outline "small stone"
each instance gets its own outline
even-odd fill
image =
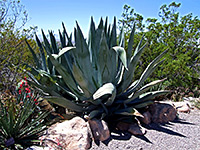
[[[104,120],[92,119],[93,120],[88,120],[89,126],[91,130],[93,138],[94,138],[94,140],[104,141],[108,139],[110,136],[110,132],[106,122]]]
[[[176,106],[175,107],[179,113],[180,112],[189,113],[190,111],[191,106],[189,102],[185,101],[183,102],[174,102],[172,103]]]
[[[142,123],[146,124],[150,124],[151,122],[151,115],[149,111],[145,111],[147,112],[142,113],[143,117],[138,117],[139,121]]]
[[[144,135],[146,133],[146,129],[142,127],[136,123],[132,124],[131,124],[128,130],[128,132],[129,132],[134,135]]]

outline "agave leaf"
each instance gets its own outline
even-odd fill
[[[82,32],[77,22],[77,28],[75,36],[76,48],[74,51],[72,51],[76,61],[76,63],[79,67],[83,73],[85,77],[88,81],[92,82],[92,78],[93,78],[97,77],[94,74],[93,67],[91,63],[91,60],[89,51],[86,41],[83,36]]]
[[[141,76],[139,80],[136,85],[126,92],[127,95],[130,95],[130,93],[135,92],[138,87],[146,80],[157,67],[159,64],[163,62],[164,61],[159,61],[161,62],[157,63],[163,56],[167,51],[166,49],[163,53],[162,53],[151,62],[147,67]]]
[[[124,48],[123,47],[115,46],[116,47],[111,48],[115,50],[118,56],[126,69],[128,70],[127,65],[126,52]]]
[[[42,29],[42,34],[44,43],[45,49],[48,55],[49,54],[53,54],[53,51],[51,47],[50,46],[49,42],[46,37],[43,30]]]
[[[73,68],[72,72],[74,77],[76,81],[79,85],[83,91],[84,94],[86,98],[87,98],[91,97],[93,93],[94,93],[96,89],[94,85],[96,85],[91,83],[90,82],[90,81],[86,79],[84,75],[80,69],[79,68],[79,67],[74,64],[73,63]]]
[[[105,84],[96,91],[93,95],[93,100],[95,101],[99,99],[103,96],[107,95],[111,95],[107,100],[105,103],[106,107],[107,106],[113,105],[112,104],[115,98],[116,94],[116,90],[115,86],[111,83],[106,83],[108,84]]]
[[[119,95],[123,92],[124,92],[125,89],[127,89],[131,82],[135,71],[135,69],[139,60],[144,49],[146,45],[146,43],[144,46],[140,48],[140,49],[137,53],[137,54],[132,57],[130,63],[129,68],[128,66],[128,70],[125,70],[122,80],[119,87],[118,88],[118,92],[119,90],[118,95]]]
[[[47,67],[45,55],[43,47],[37,35],[35,34],[37,44],[39,47],[40,52],[42,60],[42,69],[46,71],[47,71]]]
[[[59,35],[61,43],[61,47],[63,48],[66,47],[66,40],[64,32],[63,33],[62,35],[60,29],[59,31]]]
[[[109,43],[110,41],[109,45],[109,49],[115,46],[117,46],[117,40],[116,36],[117,38],[116,27],[116,17],[114,17],[114,21],[111,33],[110,39]]]
[[[71,33],[69,37],[68,34],[64,25],[64,23],[62,23],[63,28],[63,32],[64,34],[63,35],[66,35],[68,41],[67,46],[71,46],[72,47],[73,46],[72,39],[72,35]],[[64,37],[65,36],[63,36],[63,37]]]
[[[104,32],[102,32],[102,38],[100,42],[100,47],[98,57],[98,59],[100,70],[102,80],[102,84],[103,84],[107,83],[111,81],[114,82],[115,78],[117,74],[117,63],[116,65],[117,61],[117,57],[115,52],[112,48],[111,51],[108,47],[106,39]]]
[[[99,109],[91,111],[89,115],[89,120],[90,120],[100,115],[101,113],[102,115],[103,110],[104,109],[100,108]]]
[[[144,86],[139,90],[135,93],[134,92],[133,96],[130,96],[132,97],[123,102],[126,103],[124,104],[128,103],[136,98],[140,95],[144,93],[150,89],[152,87],[166,80],[166,77],[165,79],[159,80],[154,81],[149,83],[150,84],[147,84]],[[134,87],[135,86],[137,82],[134,82],[136,83],[132,86]]]
[[[142,103],[135,105],[134,104],[134,108],[139,109],[139,108],[143,108],[149,105],[155,103],[153,101],[149,100],[150,101],[146,101]]]
[[[124,32],[124,28],[123,25],[120,31],[119,40],[119,46],[121,47],[125,47],[125,41]]]
[[[69,88],[72,92],[78,95],[82,95],[81,94],[75,82],[71,76],[65,68],[51,55],[49,55],[50,59],[52,63],[55,67],[55,68],[59,73],[62,77],[65,83]]]
[[[118,110],[115,112],[114,113],[119,115],[123,115],[134,116],[143,117],[143,115],[137,111],[134,107],[131,107],[127,108]]]
[[[142,94],[135,99],[134,99],[127,104],[129,104],[133,105],[145,102],[145,101],[154,100],[155,97],[159,96],[164,95],[170,92],[171,91],[165,90],[160,90],[162,91],[157,91],[149,92]]]
[[[49,96],[51,97],[45,97],[45,99],[62,107],[67,108],[74,111],[79,112],[83,112],[83,108],[70,100],[67,99],[63,97]]]
[[[32,54],[37,67],[37,68],[41,69],[42,67],[39,62],[40,62],[38,58],[37,57],[37,56],[27,41],[28,40],[25,40],[26,44],[27,44],[29,49]]]
[[[130,60],[132,55],[133,46],[134,42],[134,38],[135,28],[135,22],[131,32],[128,43],[127,57],[128,67],[129,67]]]
[[[52,31],[49,32],[51,43],[52,49],[54,54],[58,54],[59,50],[58,51],[56,40],[54,36]]]

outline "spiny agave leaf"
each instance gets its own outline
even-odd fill
[[[128,67],[128,70],[125,70],[122,80],[118,89],[118,95],[119,95],[123,92],[124,92],[125,89],[127,89],[131,82],[135,71],[135,69],[140,58],[145,46],[147,45],[145,44],[144,46],[140,48],[140,49],[135,56],[132,57],[130,63]]]
[[[144,36],[144,34],[141,39],[136,48],[133,56],[135,56],[137,54],[140,49]]]
[[[165,90],[160,90],[162,91],[157,91],[149,92],[142,94],[138,97],[135,99],[134,99],[127,104],[129,104],[134,105],[145,102],[150,100],[154,100],[155,97],[167,94],[171,91]]]
[[[139,109],[139,108],[143,108],[154,103],[153,101],[149,100],[150,101],[146,101],[142,103],[135,105],[134,104],[134,108]]]
[[[127,95],[130,95],[130,93],[134,92],[151,74],[157,67],[159,64],[163,62],[164,61],[159,61],[161,62],[157,63],[163,56],[167,51],[166,49],[163,53],[162,53],[151,62],[147,67],[141,76],[137,84],[131,89],[127,92]]]
[[[42,66],[43,70],[47,71],[47,67],[45,55],[43,47],[37,35],[35,34],[37,44],[39,47],[40,52],[42,60],[43,68]]]
[[[63,22],[62,24],[63,28],[63,32],[66,36],[68,41],[67,46],[73,46],[71,36],[70,34],[70,37],[69,37],[65,27]]]
[[[134,116],[143,117],[143,115],[137,111],[134,107],[131,107],[127,108],[118,110],[115,112],[113,113],[117,114],[122,115]]]
[[[126,69],[128,70],[127,65],[126,52],[124,48],[122,47],[116,46],[112,48],[116,51],[116,52],[121,61]]]
[[[76,44],[76,48],[73,52],[72,50],[74,56],[76,60],[76,64],[78,64],[85,77],[87,80],[91,80],[95,77],[92,64],[91,63],[90,55],[88,47],[81,30],[77,22],[77,28],[75,40]]]
[[[70,100],[67,99],[63,97],[59,97],[51,96],[49,97],[45,97],[45,99],[62,107],[67,108],[74,111],[79,112],[83,112],[83,108]]]
[[[150,89],[152,87],[166,80],[166,77],[165,79],[159,80],[154,81],[149,83],[150,84],[147,84],[140,89],[135,93],[132,95],[134,96],[132,96],[128,99],[125,101],[124,102],[125,104],[130,102],[131,101],[135,99],[140,95],[144,93]],[[133,88],[135,86],[134,84]]]
[[[46,52],[48,53],[46,54],[52,54],[53,52],[50,46],[49,42],[46,37],[43,30],[41,30],[42,32],[43,39]]]
[[[131,32],[128,43],[127,57],[128,66],[129,65],[132,54],[133,47],[134,41],[135,25],[135,22]]]
[[[120,31],[119,40],[119,45],[120,47],[124,47],[125,45],[125,41],[124,32],[124,28],[123,25]]]
[[[54,36],[52,31],[49,31],[50,38],[51,42],[52,49],[54,54],[58,54],[59,51],[58,50],[56,40]]]
[[[107,31],[108,21],[108,17],[106,17],[104,28],[105,35],[107,35]]]
[[[103,20],[101,16],[100,22],[98,26],[98,29],[102,29],[103,31]]]
[[[97,57],[96,59],[98,51],[97,49],[96,36],[95,26],[92,16],[91,19],[91,23],[89,32],[88,45],[90,55],[91,61],[93,65],[94,69],[97,64]]]
[[[104,32],[102,32],[102,38],[100,42],[100,45],[98,57],[99,67],[101,75],[102,83],[103,84],[107,83],[112,81],[113,83],[115,80],[115,78],[117,74],[117,57],[116,53],[112,48],[111,51],[108,47],[106,39]]]
[[[82,72],[79,68],[79,67],[74,64],[73,63],[73,67],[72,72],[74,77],[76,81],[79,85],[83,91],[84,94],[86,98],[87,98],[91,97],[94,92],[95,92],[96,88],[95,89],[94,84],[90,83],[89,80],[87,80]]]
[[[61,45],[62,48],[66,47],[66,40],[64,32],[63,33],[62,35],[60,30],[59,29],[59,34]]]
[[[42,67],[39,62],[39,60],[36,55],[35,53],[27,41],[28,40],[25,40],[26,44],[27,44],[29,49],[32,54],[37,67],[37,68],[41,69]]]
[[[81,95],[81,94],[75,82],[71,76],[65,68],[51,55],[49,55],[50,59],[52,63],[55,67],[55,68],[59,73],[62,77],[65,83],[74,94]]]
[[[116,26],[116,17],[114,17],[114,21],[111,33],[110,39],[109,48],[111,48],[117,45],[117,39]]]

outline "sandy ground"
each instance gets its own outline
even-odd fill
[[[176,120],[167,124],[162,125],[160,124],[151,124],[147,126],[143,126],[147,129],[147,133],[143,136],[134,136],[128,133],[111,133],[111,138],[107,141],[103,143],[102,142],[98,143],[92,143],[92,146],[90,150],[200,150],[200,110],[192,110],[190,114],[184,113],[179,113],[179,120]]]

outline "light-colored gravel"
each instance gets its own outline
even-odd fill
[[[93,142],[90,150],[200,150],[200,111],[198,110],[192,110],[190,114],[184,113],[179,113],[179,116],[180,120],[177,120],[164,125],[151,124],[151,125],[144,127],[147,128],[147,132],[145,136],[133,136],[128,133],[127,133],[120,135],[116,133],[112,133],[111,136],[110,140],[106,143],[99,142],[99,146],[97,145]]]

